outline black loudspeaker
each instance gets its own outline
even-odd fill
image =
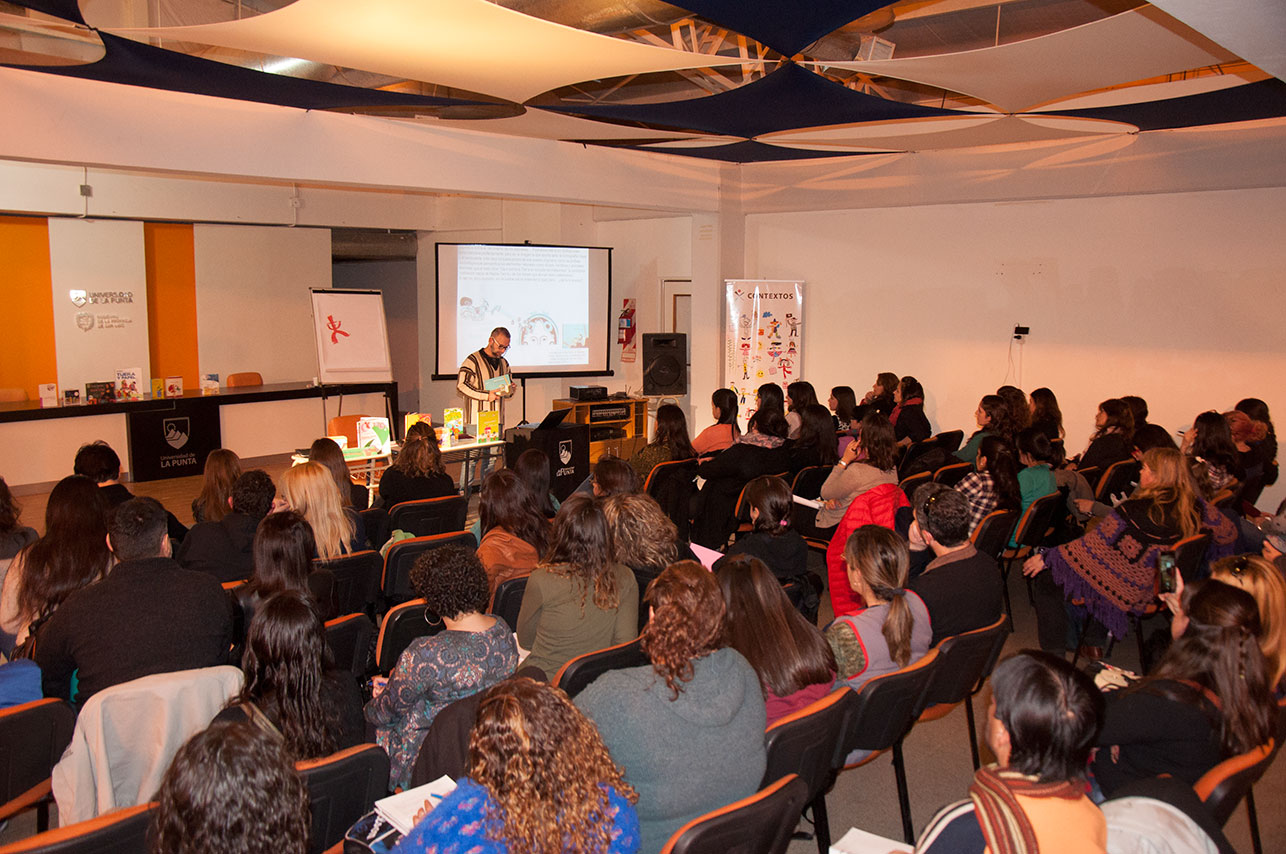
[[[681,333],[644,333],[643,338],[643,389],[645,395],[686,395],[688,388],[686,335]]]

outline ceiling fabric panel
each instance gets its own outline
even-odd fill
[[[791,131],[759,137],[759,141],[773,144],[821,146],[908,151],[921,151],[1025,143],[1033,143],[1109,133],[1131,133],[1135,127],[1113,122],[1058,118],[1031,120],[1013,116],[928,119],[920,122],[897,122],[853,127],[825,128]]]
[[[1236,56],[1153,7],[1144,7],[1080,26],[1024,41],[984,49],[931,56],[876,61],[828,62],[824,65],[907,80],[977,97],[1007,112],[1018,112],[1057,99],[1096,89],[1236,60]]]
[[[890,4],[889,0],[797,0],[784,4],[779,0],[679,0],[675,5],[729,29],[750,37],[788,57],[792,56],[827,34],[867,14]]]
[[[652,126],[748,137],[776,131],[811,126],[957,114],[951,111],[896,102],[856,92],[794,64],[786,64],[761,79],[732,90],[699,98],[658,104],[555,106],[541,108],[600,118],[641,123]]]
[[[1130,123],[1144,131],[1157,130],[1254,120],[1286,116],[1286,84],[1274,78],[1258,82],[1216,91],[1165,100],[1093,109],[1060,111],[1054,115],[1088,117]]]
[[[659,147],[639,146],[634,150],[651,151],[707,159],[739,163],[780,161],[859,156],[864,153],[808,150],[769,145],[751,141],[743,141],[720,146],[704,146],[685,148],[673,146]]]
[[[218,62],[171,51],[100,32],[106,55],[96,62],[78,65],[9,66],[57,75],[309,109],[412,106],[434,107],[456,104],[476,104],[480,102],[388,92],[278,75]]]
[[[78,0],[10,0],[16,5],[81,24],[85,24],[79,7]]]
[[[741,59],[706,55],[626,41],[548,22],[481,0],[300,0],[273,12],[238,21],[181,27],[118,29],[114,32],[141,38],[172,39],[298,58],[463,89],[521,102],[550,89],[587,80],[649,72],[740,64]]]
[[[527,108],[523,115],[498,119],[466,120],[434,119],[431,126],[507,135],[576,141],[613,140],[668,140],[687,135],[574,117],[574,116]]]
[[[1154,5],[1265,71],[1281,79],[1286,79],[1286,4],[1279,0],[1151,0]]]

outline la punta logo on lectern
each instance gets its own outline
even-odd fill
[[[83,307],[88,301],[87,292],[82,289],[71,289],[69,292],[70,301],[77,307]]]
[[[190,425],[188,416],[164,419],[163,424],[164,437],[167,443],[177,450],[185,446],[189,440],[190,432]]]

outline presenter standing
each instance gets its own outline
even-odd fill
[[[464,398],[465,423],[477,426],[481,412],[498,411],[501,433],[504,425],[504,401],[515,392],[509,365],[503,354],[509,349],[511,338],[509,331],[503,327],[497,327],[491,331],[486,347],[469,354],[460,367],[457,380],[457,391]],[[488,456],[481,464],[478,475],[480,481],[491,467],[492,458]],[[466,464],[465,483],[471,482],[472,476],[471,465]]]

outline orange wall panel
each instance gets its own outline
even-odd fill
[[[30,399],[38,399],[38,384],[57,381],[52,284],[47,219],[36,217],[0,217],[0,293],[4,294],[6,323],[0,338],[0,387],[22,387]]]
[[[145,222],[144,234],[148,297],[148,319],[151,374],[154,379],[182,375],[185,389],[198,388],[198,349],[193,228],[192,224]]]

